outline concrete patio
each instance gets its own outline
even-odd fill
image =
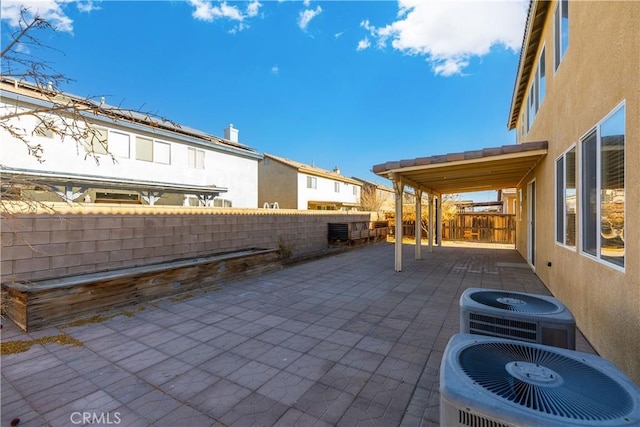
[[[201,292],[147,304],[99,322],[23,333],[8,320],[3,320],[2,343],[61,335],[78,340],[81,345],[35,344],[28,351],[1,356],[1,425],[6,426],[19,417],[19,426],[58,426],[81,425],[89,419],[94,425],[155,426],[351,426],[362,425],[393,426],[438,426],[439,412],[439,367],[443,351],[450,337],[459,330],[459,296],[469,286],[549,294],[516,250],[464,246],[435,248],[432,254],[423,248],[423,260],[414,260],[414,246],[405,244],[403,272],[394,272],[394,246],[385,242],[293,266],[274,273],[229,284],[214,292]],[[582,336],[578,333],[577,350],[594,352]]]

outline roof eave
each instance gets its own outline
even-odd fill
[[[509,130],[515,129],[525,96],[531,70],[536,60],[536,56],[539,44],[540,44],[543,27],[549,7],[550,1],[532,0],[530,5],[520,58],[513,91],[508,123],[507,125]]]

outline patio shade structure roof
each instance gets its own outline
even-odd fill
[[[501,189],[517,187],[524,178],[538,163],[547,153],[548,142],[540,141],[477,150],[404,160],[387,162],[373,166],[373,172],[394,181],[399,181],[415,189],[425,191],[432,194],[447,194]]]
[[[434,227],[434,195],[440,198],[442,194],[449,194],[502,189],[517,187],[534,168],[547,153],[548,145],[547,141],[539,141],[478,150],[389,162],[373,166],[373,172],[391,180],[394,186],[396,202],[396,218],[402,218],[402,196],[404,185],[414,188],[417,195],[425,192],[429,194],[429,214],[428,235],[433,236],[441,231],[441,225]],[[396,239],[396,254],[395,271],[402,271],[402,223],[398,220],[395,233]],[[421,194],[416,200],[416,217],[421,216]],[[421,241],[421,228],[416,221],[415,232],[415,241]],[[421,259],[421,245],[415,245],[416,259]],[[441,222],[441,209],[438,208],[436,216],[439,225]],[[432,251],[433,238],[429,238],[429,251]],[[438,245],[442,239],[438,236]]]

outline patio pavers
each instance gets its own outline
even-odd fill
[[[8,320],[3,321],[2,343],[65,334],[80,341],[82,345],[35,344],[26,352],[2,356],[1,426],[19,417],[21,426],[72,426],[71,414],[89,412],[129,426],[350,426],[363,425],[394,426],[436,426],[439,418],[439,365],[449,337],[459,331],[459,297],[467,287],[485,287],[544,294],[549,294],[515,250],[465,247],[436,247],[432,253],[423,250],[423,260],[414,260],[412,245],[404,246],[404,271],[397,273],[393,270],[394,246],[384,243],[359,248],[338,255],[291,266],[280,271],[228,284],[214,292],[192,293],[193,297],[162,300],[100,322],[71,327],[58,327],[32,333],[23,333]],[[594,352],[578,332],[577,350]]]

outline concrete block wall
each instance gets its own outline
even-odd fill
[[[208,255],[249,248],[278,248],[282,245],[291,251],[294,257],[324,250],[328,248],[327,231],[329,222],[371,221],[371,214],[366,212],[315,211],[207,208],[168,206],[152,207],[110,205],[72,205],[56,204],[44,212],[29,214],[16,213],[3,220],[1,231],[1,282],[39,280]]]

